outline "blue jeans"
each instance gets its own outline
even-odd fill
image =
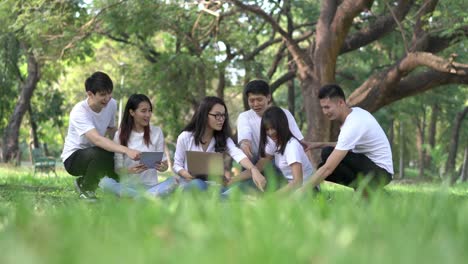
[[[206,191],[208,187],[208,184],[204,181],[200,179],[187,180],[181,177],[178,178],[179,182],[179,185],[182,189],[184,191],[191,191],[193,190]]]
[[[178,184],[175,177],[171,177],[166,180],[144,190],[145,187],[136,185],[126,184],[120,183],[111,178],[105,177],[99,182],[99,186],[103,191],[113,193],[121,197],[136,197],[145,193],[157,197],[163,197],[168,195],[174,191],[177,188]],[[143,188],[143,192],[139,191]]]

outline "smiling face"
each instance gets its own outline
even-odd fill
[[[278,140],[278,137],[277,130],[271,127],[267,127],[266,129],[266,133],[268,137],[269,136],[276,144]]]
[[[249,107],[258,115],[261,117],[267,108],[271,99],[271,95],[266,96],[262,94],[258,94],[248,93],[247,98]]]
[[[325,99],[320,99],[320,103],[322,110],[322,111],[326,117],[330,120],[335,120],[344,121],[343,116],[344,111],[346,108],[346,103],[340,98],[323,98]]]
[[[208,114],[208,125],[207,123],[208,128],[218,131],[221,131],[223,127],[226,117],[226,110],[224,106],[220,104],[215,104],[211,109]]]
[[[91,93],[93,92],[88,91],[87,93],[88,97],[88,103],[91,108],[92,109],[97,112],[99,112],[108,104],[112,97],[112,93],[110,92],[100,91],[95,94]]]
[[[145,101],[141,101],[138,105],[137,109],[133,110],[130,109],[130,114],[133,118],[134,125],[134,129],[137,131],[143,131],[144,127],[148,126],[152,115],[152,111],[151,107],[149,103]]]

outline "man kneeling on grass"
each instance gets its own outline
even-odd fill
[[[387,184],[392,180],[393,170],[392,154],[389,142],[384,132],[374,117],[367,111],[358,107],[349,107],[346,103],[344,92],[339,85],[332,84],[323,86],[320,90],[318,95],[323,113],[331,120],[336,120],[340,122],[341,126],[339,135],[336,143],[315,142],[312,147],[315,148],[322,148],[322,161],[319,168],[306,184],[303,188],[309,188],[317,185],[324,180],[355,188],[359,187],[357,183],[361,182],[367,186],[364,190],[366,195],[368,187],[381,187]],[[362,176],[362,179],[357,179]]]

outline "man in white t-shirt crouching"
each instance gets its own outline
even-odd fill
[[[358,107],[354,107],[350,108],[346,103],[345,96],[341,87],[335,84],[330,84],[322,87],[319,92],[320,104],[323,112],[328,119],[339,121],[341,125],[340,132],[336,143],[324,142],[319,142],[313,143],[313,148],[322,148],[322,162],[316,172],[305,187],[315,186],[325,180],[352,187],[356,189],[360,180],[366,183],[368,187],[382,187],[390,182],[394,173],[393,168],[392,154],[389,142],[384,132],[374,117],[367,111]]]
[[[95,200],[96,197],[94,192],[101,178],[107,176],[118,180],[118,176],[114,171],[114,152],[126,154],[130,158],[134,160],[139,159],[140,152],[118,144],[106,137],[106,134],[112,138],[116,130],[115,125],[115,115],[117,108],[116,101],[111,97],[113,88],[113,83],[109,76],[102,72],[94,72],[85,82],[85,87],[87,98],[74,106],[70,114],[68,133],[65,139],[64,148],[61,157],[64,163],[64,166],[68,173],[77,177],[75,184],[79,192],[80,198],[91,200]]]

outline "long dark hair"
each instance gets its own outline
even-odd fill
[[[124,146],[128,146],[128,141],[131,133],[134,126],[134,118],[130,115],[130,110],[136,111],[136,110],[141,102],[147,102],[150,106],[150,111],[152,111],[152,105],[149,99],[146,95],[140,94],[132,94],[129,98],[126,104],[122,120],[120,126],[120,132],[119,136],[120,144]],[[143,136],[145,144],[148,146],[151,144],[150,133],[150,125],[144,127],[144,136]]]
[[[215,146],[215,152],[222,152],[226,151],[227,147],[227,138],[231,137],[231,129],[229,123],[229,117],[227,108],[223,100],[217,97],[208,96],[201,101],[199,106],[188,125],[182,130],[192,132],[197,146],[205,143],[202,138],[205,132],[208,121],[208,113],[210,112],[214,105],[219,104],[223,106],[226,110],[225,114],[225,118],[222,129],[219,131],[214,130]]]
[[[267,144],[267,128],[271,128],[276,130],[277,136],[277,141],[276,143],[277,149],[275,150],[283,155],[286,147],[287,142],[292,138],[295,138],[289,128],[288,120],[286,115],[284,111],[279,107],[275,106],[270,106],[264,113],[262,117],[261,123],[260,134],[260,144],[259,148],[261,157],[265,157],[265,148]]]

